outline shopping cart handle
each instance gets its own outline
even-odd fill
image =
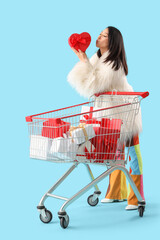
[[[26,118],[25,116],[26,122],[32,122],[33,120],[32,121],[32,116],[27,116]]]
[[[96,98],[97,97],[101,95],[138,95],[142,97],[143,98],[147,98],[145,97],[149,96],[149,92],[148,91],[144,92],[119,92],[114,91],[110,92],[107,92],[95,94]]]

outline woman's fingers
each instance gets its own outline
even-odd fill
[[[80,54],[83,54],[81,55],[86,56],[86,53],[81,51],[82,50],[78,49]]]
[[[78,48],[78,52],[75,48],[70,48],[77,54],[82,53],[83,55],[83,52],[79,49]]]
[[[87,58],[87,56],[85,52],[82,52],[79,48],[78,51],[72,47],[73,48],[71,48],[78,57],[80,60],[81,61],[85,62]]]
[[[84,52],[83,52],[79,49],[78,48],[79,53],[84,54]]]
[[[71,48],[77,55],[78,51],[76,49],[72,48]]]

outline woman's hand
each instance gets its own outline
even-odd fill
[[[79,51],[75,50],[77,49],[71,48],[78,57],[80,60],[80,61],[85,62],[88,60],[87,56],[85,52],[82,52],[79,48]]]

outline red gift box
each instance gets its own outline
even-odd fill
[[[72,48],[72,47],[78,51],[79,49],[83,52],[85,52],[88,47],[89,46],[91,41],[91,37],[89,33],[85,32],[84,32],[80,34],[75,33],[70,36],[68,40],[68,42],[71,48]]]
[[[114,141],[116,142],[119,137],[120,139],[120,133],[122,122],[122,120],[120,119],[113,119],[111,120],[107,118],[102,118],[100,128],[96,130],[96,135],[98,135],[102,137],[103,136],[107,137],[108,140]]]
[[[101,121],[101,126],[107,128],[109,132],[118,132],[120,133],[122,122],[122,120],[120,119],[111,119],[111,120],[107,118],[102,118]]]
[[[87,159],[91,160],[91,159],[95,161],[93,162],[103,163],[105,159],[106,160],[110,159],[110,160],[114,159],[116,151],[117,146],[117,142],[112,142],[110,139],[109,142],[106,138],[102,139],[99,138],[96,143],[96,148],[90,152],[85,147],[85,155]]]
[[[97,159],[104,159],[102,160],[109,159],[114,159],[114,158],[116,151],[117,145],[117,141],[112,141],[111,139],[107,139],[107,137],[100,137],[96,136],[94,140],[92,139],[91,143],[95,146],[96,158]]]
[[[53,118],[48,120],[44,122],[43,121],[42,136],[46,137],[51,138],[63,137],[63,133],[67,133],[65,132],[69,131],[70,127],[70,123],[69,122],[65,122],[63,121],[59,118]]]
[[[120,136],[120,132],[122,123],[122,120],[120,119],[113,119],[111,120],[106,118],[102,118],[101,122],[100,127],[93,127],[96,135],[95,137],[91,139],[91,143],[95,146],[96,150],[96,159],[102,159],[102,161],[108,159],[114,159],[116,151],[117,145],[117,141]]]

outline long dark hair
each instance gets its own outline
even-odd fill
[[[128,73],[128,68],[127,64],[125,51],[124,47],[123,38],[121,33],[117,28],[110,26],[108,27],[107,27],[109,31],[108,37],[109,43],[109,54],[107,58],[105,59],[104,63],[106,63],[110,61],[112,63],[113,61],[113,66],[111,67],[115,70],[118,70],[121,66],[122,65],[124,69],[125,75],[129,74]],[[100,50],[100,48],[97,52],[97,54],[99,58],[102,56]]]

